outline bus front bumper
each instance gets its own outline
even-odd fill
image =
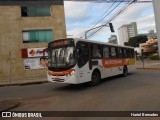
[[[54,82],[63,83],[74,84],[78,84],[79,82],[78,83],[77,78],[75,74],[66,76],[55,76],[47,74],[48,80],[50,82]]]

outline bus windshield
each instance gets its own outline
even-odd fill
[[[53,45],[53,44],[57,46],[52,46],[52,48],[50,48],[49,53],[49,67],[50,69],[54,69],[55,70],[60,68],[61,69],[66,69],[75,65],[76,63],[75,47],[74,44],[68,44],[64,45],[54,42],[56,43],[51,44]]]

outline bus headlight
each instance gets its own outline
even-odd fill
[[[71,75],[73,75],[75,73],[74,69],[70,74]]]
[[[70,72],[69,75],[72,76],[75,72],[75,70],[74,70]]]
[[[71,76],[74,74],[75,74],[75,70],[72,70],[72,71],[68,73],[65,75],[66,77]]]

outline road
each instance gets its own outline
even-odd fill
[[[52,83],[37,84],[33,85],[17,86],[12,86],[0,87],[0,100],[6,99],[17,98],[21,100],[21,104],[18,108],[12,109],[15,110],[38,111],[160,111],[160,71],[156,70],[136,70],[135,72],[130,74],[126,77],[122,77],[118,76],[105,79],[97,86],[89,87],[85,84],[77,85],[71,85]]]

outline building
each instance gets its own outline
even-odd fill
[[[154,12],[155,16],[156,28],[158,40],[158,45],[159,57],[160,55],[160,16],[159,15],[160,9],[159,5],[160,7],[160,1],[158,0],[152,0],[153,4]]]
[[[142,50],[142,48],[145,55],[149,55],[155,53],[157,53],[158,47],[158,40],[156,39],[151,39],[147,41],[145,42],[147,43],[142,43],[138,46],[140,46],[140,54]]]
[[[157,34],[153,31],[155,30],[149,30],[148,33],[139,34],[142,35],[146,35],[148,39],[157,39]]]
[[[137,36],[138,32],[137,31],[137,26],[136,22],[133,22],[129,24],[126,24],[122,26],[118,29],[119,39],[119,43],[120,45],[124,45],[124,42],[128,42],[129,38],[136,36]]]
[[[117,44],[118,44],[117,37],[116,35],[111,35],[110,39],[109,37],[108,39],[108,43]]]
[[[46,78],[46,68],[44,65],[46,59],[40,59],[43,55],[43,51],[47,46],[48,42],[61,38],[66,38],[66,27],[65,22],[64,7],[63,0],[35,0],[37,1],[29,0],[24,1],[22,0],[1,0],[0,3],[0,54],[1,58],[0,73],[0,84],[15,84],[19,83],[32,82],[33,78],[28,81],[25,81],[25,78],[31,78],[45,76]],[[46,55],[47,57],[47,51],[45,51]]]

